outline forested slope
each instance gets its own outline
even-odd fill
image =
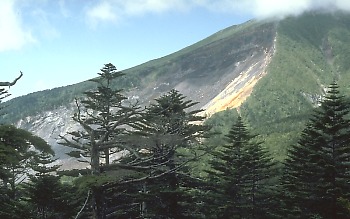
[[[350,15],[341,13],[333,14],[327,14],[309,13],[301,16],[288,18],[279,22],[277,29],[277,37],[276,52],[269,66],[267,75],[261,79],[255,87],[252,94],[240,108],[240,111],[242,115],[257,133],[261,133],[266,141],[265,145],[272,148],[273,152],[282,157],[285,153],[285,148],[294,143],[310,114],[312,108],[318,105],[325,92],[326,87],[335,80],[338,81],[341,89],[345,94],[349,94],[350,84],[348,83],[350,78],[349,64],[350,52]]]

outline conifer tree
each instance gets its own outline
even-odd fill
[[[32,169],[32,161],[39,157],[40,153],[45,153],[53,155],[54,153],[49,145],[42,139],[24,130],[15,127],[11,125],[0,125],[0,200],[1,198],[0,207],[0,218],[23,218],[26,213],[26,207],[22,201],[23,196],[21,186],[27,178],[29,173]]]
[[[72,218],[76,214],[78,205],[80,205],[81,200],[77,195],[76,188],[72,185],[66,184],[62,184],[60,177],[55,174],[60,165],[53,165],[54,160],[50,154],[46,153],[42,153],[31,162],[31,168],[35,172],[28,176],[30,180],[23,187],[24,199],[26,202],[31,214],[33,218]]]
[[[28,202],[31,208],[32,215],[36,218],[57,218],[60,213],[56,211],[56,208],[59,204],[59,199],[61,195],[59,177],[52,175],[48,175],[44,174],[46,175],[41,175],[37,177],[31,177],[31,181],[25,185],[25,191],[26,195],[28,198]]]
[[[238,117],[237,121],[232,127],[227,136],[227,144],[222,146],[219,150],[212,152],[213,157],[210,163],[211,169],[207,171],[210,191],[206,198],[207,205],[204,206],[208,209],[216,209],[216,211],[208,212],[208,215],[214,218],[267,218],[268,216],[270,206],[269,195],[271,188],[269,181],[273,175],[275,163],[272,160],[267,151],[262,148],[261,143],[254,140],[255,136],[250,134],[243,122],[241,117]]]
[[[298,217],[314,217],[316,216],[324,218],[347,218],[350,212],[341,204],[345,199],[348,203],[350,199],[350,140],[349,135],[350,131],[349,114],[349,105],[344,96],[340,95],[338,85],[334,82],[329,87],[325,97],[319,108],[315,109],[314,114],[305,128],[297,145],[292,146],[285,162],[285,171],[282,182],[284,193],[286,209],[293,209],[284,211]]]
[[[140,113],[139,108],[135,105],[127,104],[127,98],[122,93],[122,89],[113,89],[113,81],[124,74],[119,72],[113,64],[109,63],[104,65],[98,78],[89,80],[97,84],[97,89],[84,92],[85,97],[80,101],[76,100],[77,110],[72,119],[81,126],[82,129],[67,133],[71,138],[65,136],[61,136],[63,141],[59,143],[79,150],[71,153],[85,158],[90,157],[89,162],[91,166],[91,172],[92,180],[97,182],[92,186],[92,206],[94,218],[105,218],[106,212],[106,206],[104,192],[100,185],[108,182],[98,182],[107,178],[101,176],[104,171],[112,166],[111,155],[126,150],[131,153],[136,153],[138,151],[125,142],[130,129],[138,122]]]
[[[139,132],[141,147],[146,153],[145,159],[141,160],[140,166],[149,167],[148,176],[151,176],[141,183],[142,199],[142,209],[141,214],[147,217],[172,218],[184,218],[193,213],[189,209],[190,205],[186,203],[189,198],[186,191],[190,190],[193,185],[198,181],[191,176],[189,163],[196,160],[198,156],[195,152],[200,139],[204,137],[206,129],[201,123],[205,118],[197,114],[202,110],[190,110],[196,103],[189,100],[185,100],[186,97],[176,90],[171,91],[155,100],[156,102],[150,105],[147,109],[143,118],[144,124]],[[154,203],[160,203],[155,205]]]
[[[27,201],[31,209],[31,212],[35,218],[53,218],[57,216],[57,213],[55,212],[55,208],[58,203],[57,201],[61,195],[59,190],[60,186],[59,177],[54,175],[60,165],[54,165],[53,162],[55,161],[52,154],[46,153],[42,153],[37,156],[32,158],[29,164],[33,172],[33,173],[28,174],[30,181],[26,183],[24,187],[25,191],[24,192],[26,195],[28,200]]]

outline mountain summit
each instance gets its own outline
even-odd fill
[[[228,109],[239,112],[244,119],[264,138],[266,145],[277,155],[282,155],[285,151],[285,145],[291,144],[297,136],[309,115],[310,109],[317,105],[324,92],[325,87],[335,79],[345,92],[349,90],[350,68],[350,15],[342,12],[337,12],[332,14],[311,12],[297,17],[291,17],[278,21],[258,21],[254,20],[224,29],[197,43],[172,54],[143,64],[124,71],[125,77],[115,83],[115,86],[122,88],[131,100],[138,100],[142,105],[147,105],[153,100],[171,89],[177,89],[190,99],[199,103],[196,107],[204,109],[207,116],[221,116],[216,113]],[[57,136],[75,128],[71,117],[74,111],[74,98],[81,96],[82,92],[93,88],[93,83],[86,81],[77,84],[34,93],[19,97],[6,102],[5,115],[1,117],[1,122],[15,124],[19,127],[26,129],[43,138],[53,145],[56,152],[63,160],[65,150],[56,143]]]

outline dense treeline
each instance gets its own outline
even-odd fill
[[[196,104],[174,89],[156,99],[152,104],[143,109],[136,103],[129,102],[119,89],[113,87],[111,82],[123,75],[111,64],[106,64],[101,70],[99,77],[92,80],[97,88],[84,93],[84,97],[76,100],[76,112],[72,119],[82,127],[61,137],[60,143],[75,149],[69,154],[84,162],[89,162],[91,169],[58,172],[58,166],[53,165],[53,153],[45,142],[27,132],[8,125],[0,125],[0,200],[0,218],[181,218],[350,218],[350,132],[349,105],[344,96],[340,95],[335,82],[330,85],[326,95],[304,129],[297,144],[289,146],[287,157],[281,164],[263,146],[261,138],[250,130],[242,117],[238,115],[231,122],[231,128],[222,135],[218,135],[220,129],[214,129],[204,122],[199,110],[190,110]]]

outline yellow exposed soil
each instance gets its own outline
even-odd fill
[[[238,109],[241,104],[249,97],[252,92],[254,87],[259,80],[266,74],[266,68],[270,62],[273,54],[275,50],[274,46],[268,53],[267,51],[265,58],[251,66],[247,71],[243,72],[226,86],[221,92],[204,107],[205,111],[203,112],[206,116],[210,116],[217,112],[219,112],[228,109],[236,108]]]
[[[265,72],[257,76],[253,77],[245,83],[245,85],[241,88],[235,91],[234,90],[236,84],[235,81],[241,79],[240,77],[239,77],[228,85],[221,93],[212,100],[205,111],[206,115],[210,116],[211,115],[217,112],[219,112],[227,109],[236,108],[240,106],[252,92],[254,87],[260,78],[262,78],[265,73]]]

